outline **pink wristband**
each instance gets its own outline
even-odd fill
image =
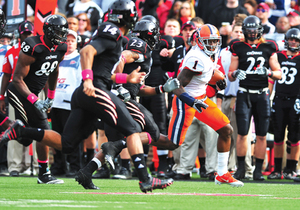
[[[89,79],[93,80],[93,71],[89,69],[86,69],[82,71],[82,79],[84,80]]]
[[[151,144],[152,140],[151,136],[147,131],[146,133],[149,141],[148,144]]]
[[[126,64],[127,60],[126,62],[126,59],[124,55],[121,55],[122,59],[123,59],[125,64]]]
[[[54,99],[55,94],[55,90],[48,90],[48,95],[46,96],[50,99]]]
[[[44,161],[42,161],[38,159],[37,158],[37,162],[40,163],[48,163],[49,162],[48,159]]]
[[[38,100],[38,97],[33,93],[32,93],[28,95],[27,100],[33,104]]]
[[[123,84],[127,83],[127,74],[125,73],[116,73],[115,81],[116,79],[116,84]]]

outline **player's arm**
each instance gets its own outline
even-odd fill
[[[180,84],[177,78],[171,79],[173,78],[169,78],[164,85],[160,85],[156,87],[144,86],[143,85],[138,94],[140,96],[148,96],[155,95],[167,92],[171,92],[180,87]]]
[[[80,52],[81,59],[80,59],[82,71],[82,77],[84,81],[83,86],[83,91],[86,95],[91,96],[95,96],[95,91],[93,83],[93,74],[92,67],[94,59],[94,56],[97,55],[97,50],[91,45],[86,45]]]
[[[21,51],[20,50],[19,57],[19,58],[16,65],[16,69],[15,69],[12,83],[13,83],[15,87],[18,91],[23,97],[28,98],[29,95],[32,94],[28,87],[24,81],[24,79],[28,74],[30,69],[30,65],[35,62],[35,58],[28,55],[27,55]]]
[[[9,82],[11,78],[12,68],[9,61],[8,60],[7,53],[4,59],[5,59],[5,61],[2,68],[3,73],[1,86],[0,93],[0,109],[2,113],[6,113],[6,110],[5,99],[4,95],[7,89]]]
[[[281,68],[279,62],[278,63],[278,58],[277,53],[275,53],[270,57],[269,61],[269,65],[271,69],[271,74],[269,76],[271,79],[276,80],[280,80],[282,76],[282,73],[280,69]]]
[[[237,71],[238,70],[239,60],[238,56],[231,55],[231,61],[228,74],[228,78],[231,82],[235,81],[237,77],[235,76],[237,75],[233,75],[235,71]]]
[[[144,60],[144,56],[143,55],[133,51],[129,50],[123,50],[121,54],[121,58],[119,63],[114,73],[122,73],[125,65],[126,64],[132,63],[140,59],[140,60]]]

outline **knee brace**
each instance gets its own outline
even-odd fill
[[[291,152],[291,142],[289,141],[290,140],[286,141],[287,146],[286,144],[286,150],[287,154],[290,154]]]

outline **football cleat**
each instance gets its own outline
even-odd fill
[[[283,175],[280,173],[282,172],[278,172],[274,171],[266,177],[268,178],[266,179],[283,179]]]
[[[19,143],[21,140],[21,131],[20,129],[25,126],[22,121],[17,119],[18,120],[14,121],[12,125],[8,128],[6,130],[1,136],[0,147],[1,147],[10,140],[17,140]]]
[[[112,173],[115,169],[114,159],[125,147],[126,146],[122,143],[125,142],[122,140],[118,140],[120,141],[111,142],[107,142],[102,144],[101,147],[102,151],[105,156],[105,162],[107,166],[110,170]]]
[[[215,177],[215,184],[219,184],[220,185],[225,183],[231,185],[233,187],[240,187],[244,186],[244,183],[238,180],[237,181],[234,177],[233,179],[232,175],[228,172],[226,173],[221,176],[219,176],[216,172]]]
[[[100,188],[94,185],[92,181],[92,176],[90,174],[86,173],[85,173],[83,169],[81,169],[76,173],[75,178],[75,180],[80,184],[86,189],[92,189],[96,190],[100,189]]]
[[[161,180],[157,178],[150,177],[150,179],[146,182],[139,182],[139,185],[142,192],[147,193],[148,191],[152,192],[152,190],[157,189],[163,189],[173,184],[173,179],[167,179]]]
[[[132,177],[132,172],[126,168],[124,167],[122,167],[119,173],[116,174],[111,178],[116,179],[125,179],[123,180],[127,179],[131,179]]]
[[[51,175],[50,171],[47,172],[43,174],[44,175],[38,177],[37,182],[39,184],[62,184],[65,182],[62,180],[58,179]]]
[[[245,169],[238,168],[234,174],[233,177],[238,180],[241,180],[245,178]]]

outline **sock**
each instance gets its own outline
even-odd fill
[[[25,137],[33,139],[37,141],[37,142],[41,142],[44,136],[44,131],[45,133],[44,129],[36,128],[27,127],[22,129],[21,128],[21,133],[22,137]]]
[[[254,156],[252,154],[251,159],[251,164],[253,167],[254,163]]]
[[[238,169],[243,170],[245,170],[245,156],[237,156],[238,164]]]
[[[85,149],[87,150],[86,155],[87,155],[86,158],[86,162],[90,162],[94,157],[95,151],[94,149]]]
[[[228,162],[229,155],[229,151],[227,152],[218,152],[218,163],[217,172],[219,176],[221,176],[228,172],[227,166]]]
[[[263,166],[264,159],[262,159],[256,158],[255,171],[260,172],[261,174],[262,168],[262,164]]]
[[[280,174],[282,167],[282,158],[274,158],[275,167],[274,170],[275,172],[279,172]]]
[[[199,160],[200,164],[200,168],[205,168],[205,160],[206,158],[204,157],[200,157]]]
[[[158,157],[159,159],[159,163],[158,172],[161,171],[166,172],[168,167],[167,159],[167,155],[159,155]]]
[[[121,159],[122,168],[123,167],[125,168],[129,171],[131,171],[131,168],[130,159]]]
[[[292,160],[288,159],[286,161],[286,168],[285,171],[286,169],[289,173],[291,170],[291,161]]]
[[[290,160],[291,162],[291,171],[296,172],[296,169],[298,161],[294,160]]]
[[[146,165],[145,162],[144,155],[142,152],[141,154],[137,154],[132,156],[131,157],[133,161],[135,169],[136,169],[137,175],[139,179],[139,181],[143,182],[147,182],[149,179],[149,178]]]
[[[92,175],[94,171],[101,167],[102,164],[101,163],[98,159],[94,157],[87,165],[83,168],[85,172],[87,172],[91,175]]]
[[[48,164],[48,160],[44,161],[36,160],[38,161],[39,171],[39,176],[41,176],[49,171]]]

